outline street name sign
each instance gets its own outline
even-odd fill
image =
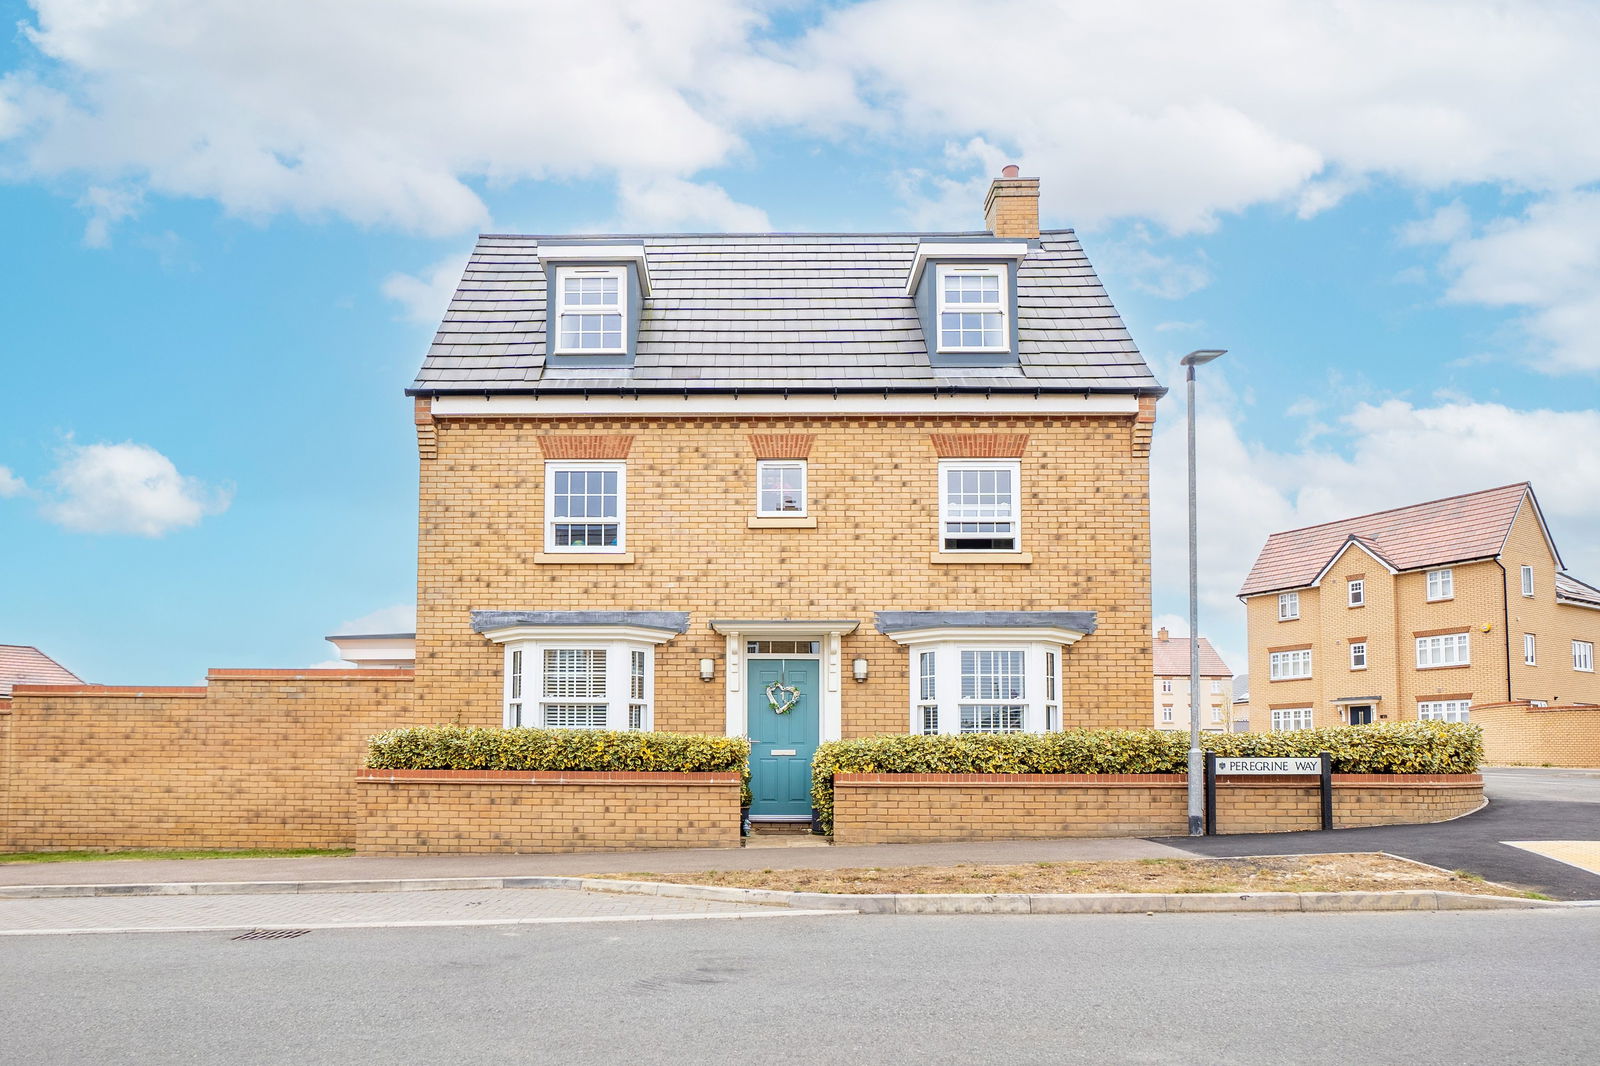
[[[1219,758],[1214,761],[1214,773],[1237,775],[1314,775],[1322,773],[1322,761],[1321,757],[1299,758]]]

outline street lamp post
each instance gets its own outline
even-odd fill
[[[1190,747],[1188,755],[1188,823],[1190,836],[1202,836],[1204,831],[1203,756],[1200,748],[1199,651],[1197,592],[1198,583],[1195,397],[1195,368],[1224,354],[1226,350],[1196,350],[1183,357],[1180,364],[1186,368],[1187,425],[1188,525],[1189,630],[1190,652]]]

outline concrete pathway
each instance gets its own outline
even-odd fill
[[[1179,848],[1140,839],[1075,839],[855,846],[669,850],[573,854],[382,857],[311,857],[266,859],[132,860],[0,865],[0,885],[135,884],[186,882],[243,882],[584,875],[589,873],[670,872],[747,869],[831,869],[860,867],[1184,857],[1187,853]]]
[[[675,919],[776,917],[818,913],[741,903],[641,896],[619,896],[558,889],[500,889],[361,893],[271,894],[179,896],[125,896],[0,900],[0,936],[68,933],[287,930],[348,928],[498,925]]]

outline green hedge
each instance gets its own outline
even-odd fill
[[[749,742],[743,738],[679,733],[515,728],[485,728],[445,725],[392,730],[369,738],[366,766],[375,769],[423,769],[571,771],[741,772],[747,795]]]
[[[813,761],[813,806],[825,832],[832,832],[834,774],[844,773],[1186,773],[1189,736],[1185,731],[1077,729],[1044,734],[888,735],[820,744]],[[1481,730],[1475,725],[1436,722],[1409,722],[1298,731],[1204,734],[1201,747],[1226,757],[1314,756],[1323,751],[1331,752],[1336,773],[1468,773],[1476,771],[1482,756]]]

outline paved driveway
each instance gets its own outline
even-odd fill
[[[1329,853],[1353,851],[1383,851],[1453,870],[1462,869],[1515,887],[1542,892],[1559,899],[1600,899],[1600,875],[1505,842],[1574,841],[1600,842],[1600,770],[1508,768],[1484,770],[1485,787],[1490,803],[1482,811],[1450,822],[1417,826],[1397,826],[1290,833],[1188,838],[1165,838],[1162,842],[1208,856]]]

